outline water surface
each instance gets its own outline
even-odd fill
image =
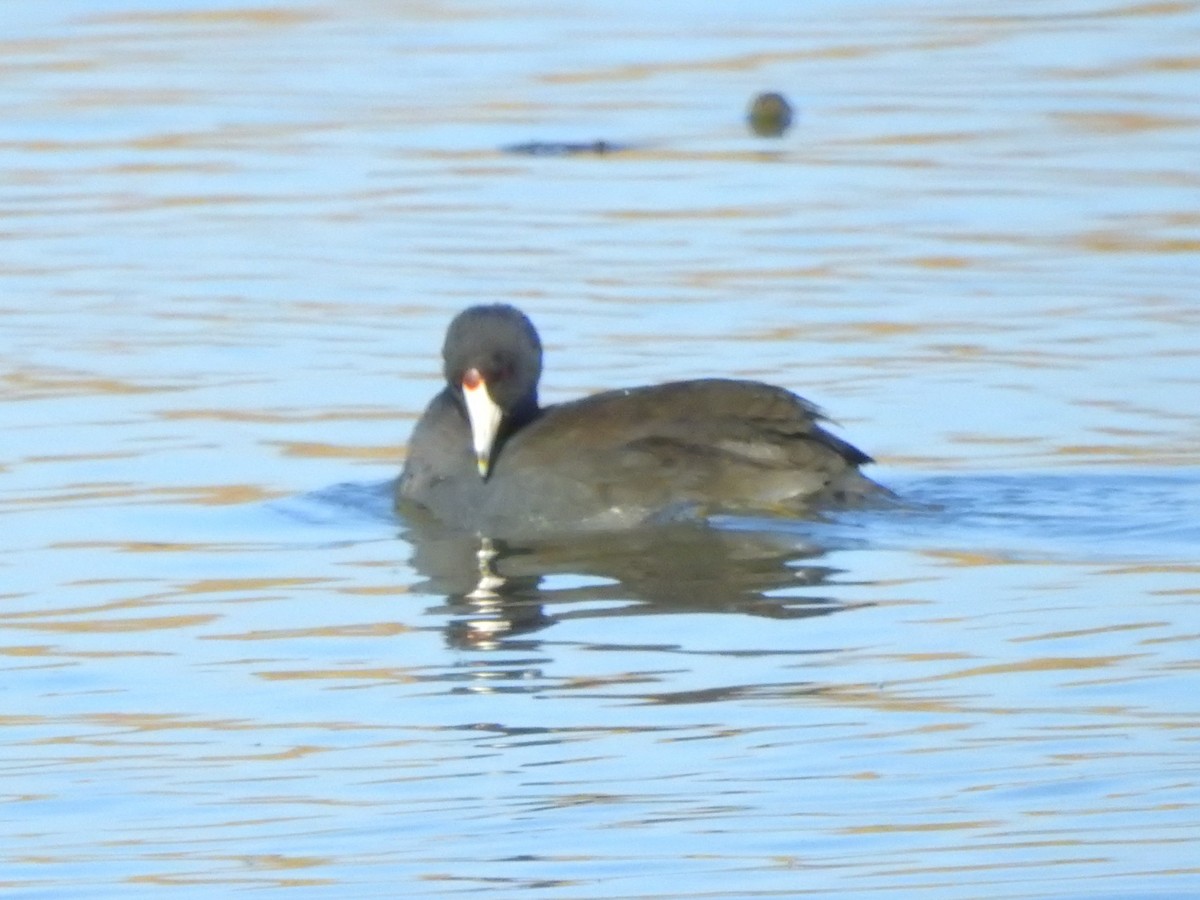
[[[1022,898],[1187,897],[1200,892],[1200,710],[1194,685],[1200,648],[1200,419],[1197,414],[1200,252],[1200,9],[1196,3],[1020,2],[978,12],[945,2],[753,3],[698,9],[689,4],[240,4],[70,0],[8,9],[0,41],[0,518],[0,774],[3,802],[0,883],[12,896],[224,895],[286,886],[289,896],[514,895],[577,897],[917,896]],[[472,537],[425,532],[391,513],[389,490],[413,422],[438,385],[437,349],[450,316],[479,300],[515,302],[536,319],[547,347],[546,401],[637,383],[724,373],[781,383],[825,407],[907,505],[794,522],[737,520],[643,534],[480,547]],[[784,138],[755,138],[742,120],[750,97],[782,90],[798,112]],[[600,140],[628,150],[547,157],[502,152],[512,144]]]

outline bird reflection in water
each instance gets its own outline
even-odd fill
[[[538,642],[517,640],[565,620],[614,616],[730,613],[776,618],[800,618],[830,614],[854,606],[813,590],[827,584],[839,570],[817,562],[827,552],[798,534],[746,526],[717,528],[702,524],[671,524],[628,531],[503,540],[484,538],[448,528],[427,517],[410,515],[404,536],[413,548],[412,565],[427,581],[413,586],[416,591],[445,596],[449,644],[468,649],[518,648],[536,649]]]
[[[450,644],[458,647],[477,649],[495,649],[505,639],[521,633],[539,630],[553,621],[544,615],[539,604],[517,603],[508,598],[512,590],[509,579],[498,573],[496,561],[501,552],[490,538],[480,536],[475,554],[478,580],[474,587],[459,598],[448,596],[451,605],[465,607],[468,613],[455,619],[449,627]]]

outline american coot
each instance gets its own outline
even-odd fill
[[[538,405],[537,388],[542,366],[542,344],[529,318],[512,306],[498,304],[470,307],[451,321],[443,348],[446,388],[433,398],[416,426],[396,489],[397,500],[422,506],[445,524],[496,537],[551,530],[623,528],[649,521],[700,517],[713,513],[800,513],[816,505],[887,492],[857,471],[871,457],[822,428],[818,408],[782,388],[748,380],[702,379],[611,391],[544,408]]]

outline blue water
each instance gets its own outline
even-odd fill
[[[295,896],[739,897],[820,895],[1027,898],[1190,897],[1200,892],[1200,713],[1193,684],[1200,651],[1197,235],[1198,5],[1023,1],[997,10],[898,0],[809,5],[533,4],[222,6],[154,0],[73,1],[6,8],[0,46],[0,658],[0,887],[14,897],[226,896],[282,888]],[[624,534],[503,543],[432,531],[391,511],[391,489],[415,418],[439,386],[438,346],[451,315],[480,300],[516,303],[537,321],[547,348],[542,397],[549,403],[612,387],[711,375],[758,378],[793,389],[827,409],[900,502],[797,519],[721,519]],[[788,135],[765,141],[745,129],[746,104],[760,90],[784,91],[798,111]],[[629,146],[605,155],[526,156],[503,151],[514,143],[599,141]]]

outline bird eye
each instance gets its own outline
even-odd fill
[[[493,361],[491,373],[491,380],[498,382],[507,380],[511,378],[514,372],[514,366],[511,360],[503,359],[497,359]]]

